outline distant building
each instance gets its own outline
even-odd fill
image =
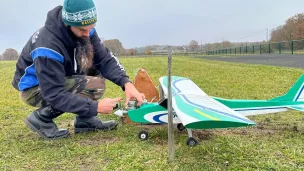
[[[173,49],[173,53],[186,53],[187,52],[186,47],[182,46],[174,46]]]
[[[152,53],[167,53],[168,51],[168,46],[160,46],[155,49],[151,50]]]

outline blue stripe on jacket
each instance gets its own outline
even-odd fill
[[[23,91],[29,88],[39,85],[39,82],[36,75],[36,72],[34,64],[34,60],[38,58],[39,57],[44,57],[48,58],[53,59],[61,63],[65,62],[64,61],[64,57],[59,53],[51,49],[43,47],[39,47],[32,51],[31,54],[30,54],[33,60],[33,64],[26,68],[25,71],[24,75],[22,76],[18,85],[20,91]]]

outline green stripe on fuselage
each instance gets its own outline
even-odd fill
[[[143,106],[137,109],[131,110],[128,111],[128,115],[131,121],[141,123],[151,123],[143,118],[145,115],[153,112],[166,111],[167,111],[167,109],[161,106],[157,103],[152,103]]]

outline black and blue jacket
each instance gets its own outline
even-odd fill
[[[16,65],[15,75],[12,83],[13,87],[20,91],[24,91],[35,86],[39,86],[41,93],[43,99],[54,108],[65,112],[69,112],[81,115],[92,116],[97,115],[97,102],[90,99],[77,96],[65,90],[65,77],[80,74],[77,68],[77,62],[75,58],[75,51],[77,44],[77,39],[73,34],[69,28],[64,25],[61,18],[62,5],[55,8],[48,12],[47,19],[44,26],[33,34],[23,49]],[[129,82],[129,78],[117,59],[111,55],[110,51],[102,44],[94,28],[90,33],[90,37],[94,50],[94,67],[99,70],[102,75],[107,79],[120,86],[123,87],[125,83]]]

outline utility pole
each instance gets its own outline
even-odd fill
[[[266,42],[268,42],[268,38],[269,34],[268,31],[268,27],[266,30]]]

